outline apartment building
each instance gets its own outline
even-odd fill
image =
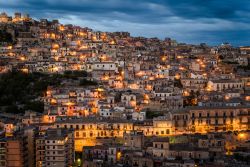
[[[24,136],[20,134],[15,134],[15,137],[8,137],[1,140],[0,145],[1,154],[0,159],[0,163],[2,167],[28,167],[28,147],[27,138]]]
[[[221,79],[219,80],[212,80],[208,81],[207,86],[207,90],[210,91],[221,91],[231,89],[243,89],[243,85],[242,81],[238,80],[225,79]]]
[[[124,146],[127,147],[131,148],[132,149],[142,149],[144,145],[144,136],[143,132],[137,131],[132,131],[128,133],[124,133],[123,137],[124,141]]]
[[[61,167],[65,167],[72,166],[74,162],[74,154],[75,156],[74,149],[74,135],[73,131],[65,129],[58,128],[56,129],[48,129],[45,134],[46,135],[39,136],[36,140],[36,166],[43,166],[50,167],[54,166]]]
[[[188,108],[180,110],[176,110],[176,112],[172,112],[172,117],[173,125],[175,129],[175,132],[187,131],[200,133],[213,132],[217,132],[241,130],[247,130],[250,128],[249,125],[249,119],[250,111],[249,107],[245,106],[238,106],[233,108],[231,107],[209,107],[211,108],[202,107]]]

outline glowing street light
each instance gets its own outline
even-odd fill
[[[238,138],[242,140],[246,138],[246,134],[244,133],[239,133],[238,136]]]
[[[57,44],[53,44],[52,47],[54,49],[59,49],[59,45]]]
[[[79,157],[77,160],[77,165],[80,166],[81,166],[81,159]]]
[[[21,61],[25,61],[27,59],[23,56],[21,56],[20,59]]]
[[[63,25],[61,25],[60,27],[59,25],[59,30],[62,31],[66,30],[65,29]]]
[[[175,77],[175,79],[179,80],[181,76],[179,75],[181,74],[176,74]]]

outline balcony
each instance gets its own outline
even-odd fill
[[[249,118],[250,114],[250,113],[239,113],[238,116],[248,116]]]

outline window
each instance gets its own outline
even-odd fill
[[[59,146],[58,144],[57,148],[59,149],[63,149],[63,146]]]
[[[233,119],[230,119],[230,124],[233,124]]]
[[[233,112],[230,113],[231,117],[235,116],[234,115]]]
[[[58,154],[63,154],[63,151],[58,151]]]

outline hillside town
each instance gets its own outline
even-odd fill
[[[30,101],[42,104],[42,113],[35,109],[28,109],[18,100],[7,106],[8,96],[3,91],[11,91],[6,87],[0,86],[0,137],[0,167],[67,167],[71,166],[92,167],[191,167],[250,166],[250,46],[235,47],[227,43],[216,46],[210,46],[204,43],[198,45],[182,43],[170,38],[160,39],[156,38],[134,37],[128,32],[104,32],[92,30],[91,28],[68,24],[62,24],[57,20],[40,19],[36,20],[26,14],[16,13],[12,16],[5,13],[0,13],[0,80],[5,74],[14,73],[23,76],[33,75],[50,76],[63,76],[59,84],[48,84],[40,95]],[[65,77],[77,73],[76,77]],[[7,80],[1,79],[0,85]]]

